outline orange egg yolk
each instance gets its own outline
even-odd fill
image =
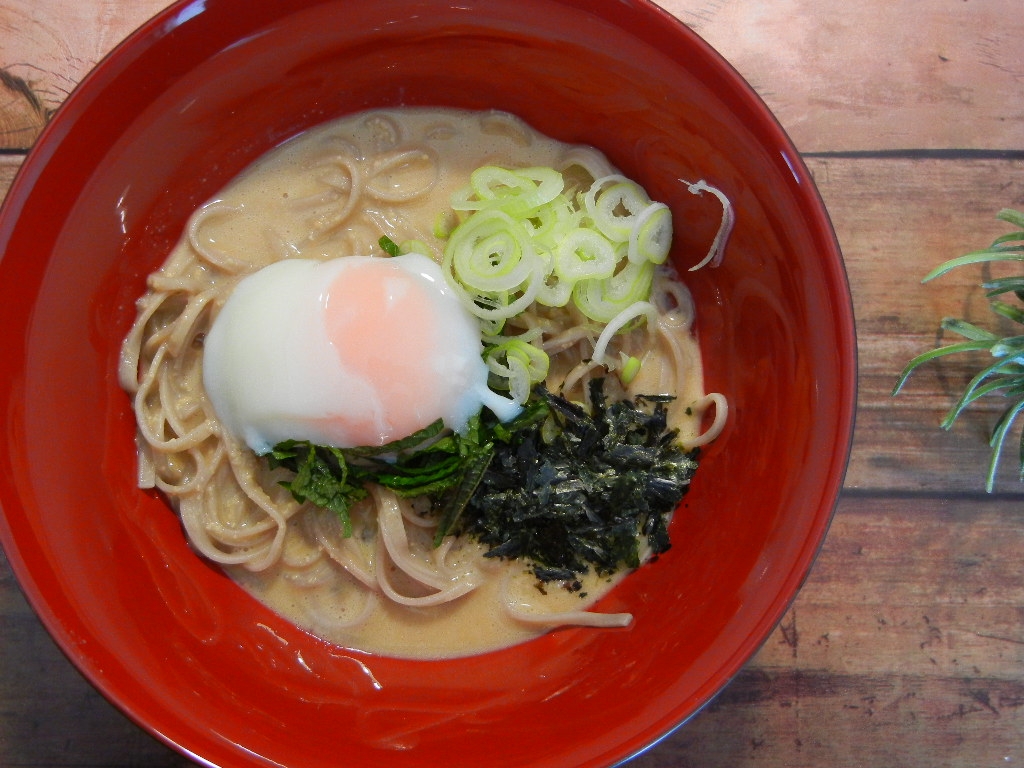
[[[365,261],[344,270],[330,285],[325,310],[326,330],[344,370],[370,384],[381,406],[377,414],[369,413],[356,424],[347,418],[347,428],[360,436],[361,445],[378,445],[404,437],[428,425],[437,418],[443,395],[427,373],[431,361],[441,354],[436,303],[424,282],[430,278],[413,274],[383,259]]]

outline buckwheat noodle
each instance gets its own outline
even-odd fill
[[[359,115],[312,131],[280,147],[195,212],[167,261],[148,277],[145,294],[137,301],[137,319],[124,341],[119,370],[120,384],[131,394],[138,427],[139,486],[161,490],[176,508],[189,541],[199,554],[224,568],[240,583],[293,620],[332,640],[361,643],[401,655],[457,655],[509,641],[485,638],[476,649],[413,648],[359,639],[362,629],[384,615],[413,611],[418,632],[422,612],[436,610],[441,620],[470,594],[486,589],[488,608],[516,630],[512,642],[558,625],[623,626],[630,614],[607,614],[586,610],[614,581],[588,583],[589,601],[563,596],[549,606],[515,582],[523,579],[524,565],[483,557],[483,549],[473,541],[448,537],[439,548],[432,545],[435,522],[421,505],[378,486],[352,511],[353,536],[345,537],[336,514],[298,502],[279,484],[288,474],[270,467],[221,426],[202,387],[203,337],[239,279],[276,260],[296,257],[325,259],[347,254],[379,254],[378,237],[425,242],[440,262],[441,243],[432,233],[434,218],[473,168],[485,164],[548,165],[588,180],[616,172],[597,150],[554,143],[507,114],[433,110],[392,110]],[[514,330],[535,335],[552,360],[548,388],[585,401],[588,381],[603,370],[595,357],[638,356],[644,361],[640,372],[627,388],[609,394],[677,393],[669,415],[689,447],[705,444],[721,433],[728,407],[722,395],[704,393],[699,355],[692,334],[693,304],[688,291],[669,269],[658,271],[650,301],[653,321],[605,340],[595,356],[598,334],[574,308],[532,307],[509,322]],[[709,427],[701,432],[704,413],[714,414]]]

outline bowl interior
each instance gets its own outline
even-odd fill
[[[795,150],[755,94],[713,51],[666,13],[639,1],[490,0],[463,6],[426,0],[247,2],[239,0],[180,2],[149,23],[96,69],[62,107],[19,174],[0,217],[0,316],[8,341],[0,366],[0,390],[7,426],[0,485],[2,543],[29,598],[67,654],[104,693],[159,737],[215,765],[297,765],[450,765],[604,766],[629,757],[691,715],[728,681],[774,627],[802,581],[824,535],[842,480],[852,428],[855,370],[852,311],[841,259],[823,207]],[[727,192],[738,219],[722,266],[685,274],[695,297],[708,389],[727,393],[732,409],[727,432],[709,450],[672,529],[674,547],[656,563],[633,575],[607,598],[605,608],[634,612],[634,625],[618,631],[562,630],[509,650],[446,662],[415,662],[376,657],[323,644],[262,608],[188,548],[174,514],[158,496],[135,489],[132,412],[115,379],[118,349],[149,271],[162,261],[191,211],[260,154],[303,129],[344,113],[398,104],[508,110],[561,141],[592,143],[675,212],[674,260],[683,269],[702,258],[719,222],[719,203],[687,192],[685,181],[704,179]]]

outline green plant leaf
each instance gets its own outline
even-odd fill
[[[950,429],[967,408],[988,396],[1001,396],[1009,401],[993,428],[989,442],[991,454],[985,481],[986,491],[992,492],[1001,455],[1009,432],[1024,409],[1024,335],[1001,336],[962,319],[946,318],[940,324],[941,328],[964,337],[965,341],[944,346],[915,356],[902,371],[892,391],[893,396],[900,392],[913,372],[923,364],[954,354],[988,351],[995,360],[981,368],[972,378],[941,422],[941,428]],[[1024,213],[1011,209],[1002,209],[996,218],[1015,226],[1020,230],[997,237],[989,247],[944,262],[927,274],[922,282],[927,282],[960,267],[989,262],[1024,262]],[[998,318],[1024,325],[1024,275],[1011,275],[982,282],[992,313]],[[1024,481],[1024,434],[1022,434],[1018,453],[1019,477]],[[995,298],[1009,295],[1017,299],[1017,303]]]

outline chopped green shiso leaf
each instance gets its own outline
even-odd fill
[[[504,424],[485,411],[473,418],[464,434],[445,432],[439,421],[407,438],[378,447],[342,449],[295,441],[280,442],[268,456],[271,466],[290,469],[295,477],[283,483],[300,503],[306,501],[339,513],[346,536],[351,534],[350,506],[367,496],[366,483],[378,483],[405,497],[428,495],[439,522],[435,544],[449,534],[467,534],[487,546],[490,557],[527,559],[539,580],[570,579],[593,568],[600,575],[641,564],[639,537],[645,538],[651,553],[657,555],[671,547],[666,524],[684,494],[697,467],[697,451],[685,451],[677,442],[677,432],[667,427],[665,404],[672,398],[659,396],[607,404],[601,378],[591,382],[591,412],[538,386],[520,416]]]
[[[388,256],[395,257],[401,255],[402,252],[401,247],[390,238],[386,236],[381,236],[378,241],[378,244],[381,248]]]

